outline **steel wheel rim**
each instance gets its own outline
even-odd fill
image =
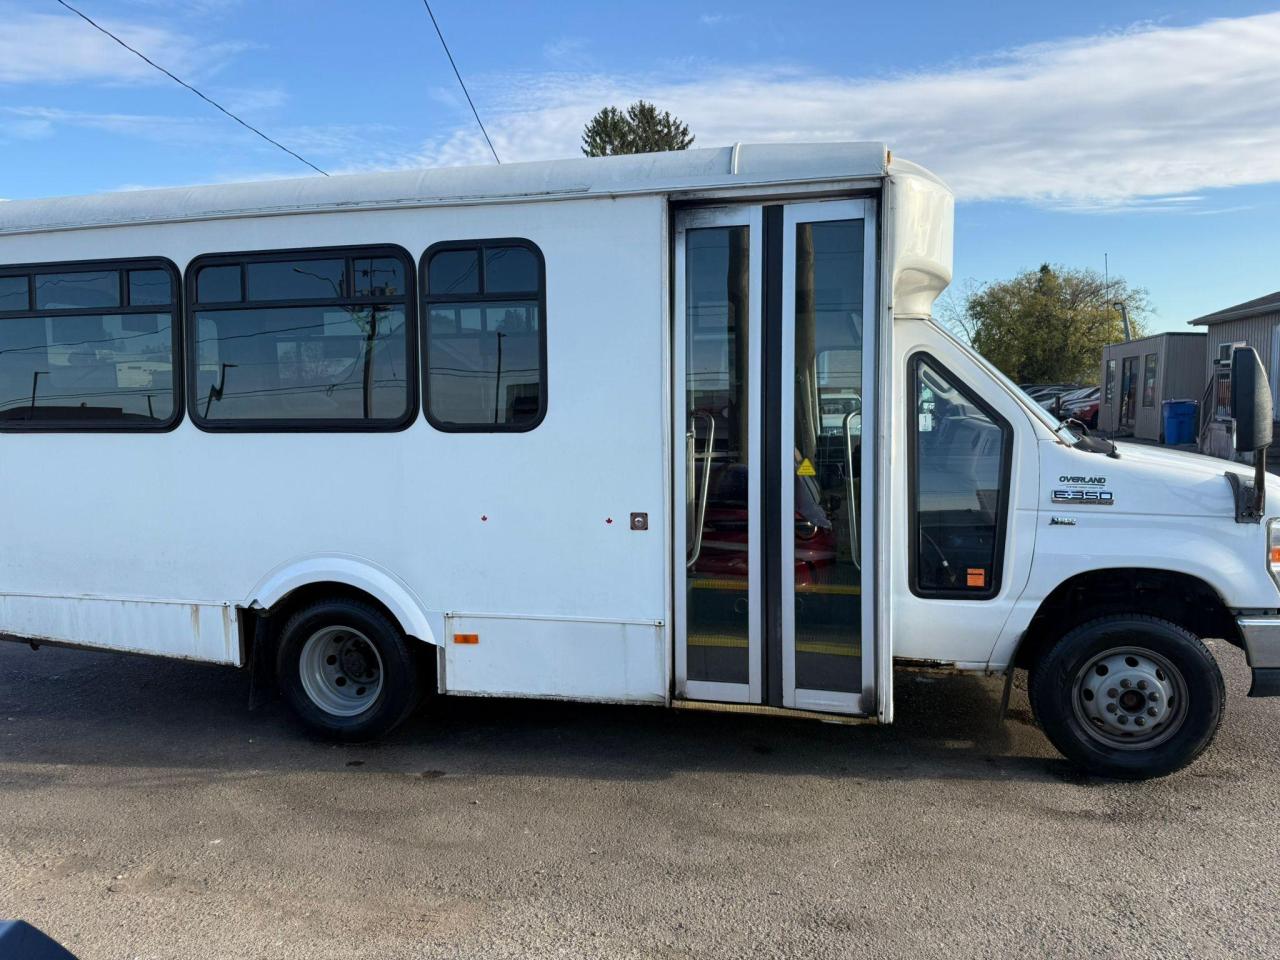
[[[1127,646],[1105,650],[1088,660],[1077,673],[1072,685],[1071,695],[1075,717],[1089,738],[1108,747],[1131,751],[1151,749],[1173,738],[1185,721],[1188,709],[1187,686],[1182,674],[1167,658],[1146,648]]]
[[[345,626],[330,626],[314,632],[304,644],[299,658],[299,672],[302,685],[309,699],[320,709],[331,716],[348,717],[359,715],[369,709],[382,692],[384,673],[381,658],[374,644],[361,631]]]

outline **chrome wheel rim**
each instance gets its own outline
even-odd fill
[[[307,696],[322,711],[336,717],[352,717],[364,712],[377,700],[383,686],[383,666],[376,647],[363,633],[350,627],[330,626],[313,633],[304,644],[300,656],[300,679]]]
[[[1072,689],[1072,701],[1076,718],[1089,737],[1108,747],[1124,750],[1145,750],[1153,748],[1173,737],[1185,722],[1188,706],[1187,686],[1181,672],[1165,657],[1142,647],[1122,647],[1107,650],[1093,657],[1077,672]]]

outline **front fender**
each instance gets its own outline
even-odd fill
[[[991,668],[1003,668],[1010,661],[1020,639],[1045,599],[1061,584],[1080,574],[1121,568],[1173,572],[1197,578],[1213,589],[1229,609],[1272,609],[1280,607],[1280,595],[1266,568],[1264,532],[1258,524],[1238,524],[1218,516],[1193,517],[1111,512],[1113,508],[1095,507],[1071,511],[1067,509],[1040,511],[1031,575],[990,656]]]

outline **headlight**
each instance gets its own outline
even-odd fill
[[[1280,587],[1280,517],[1268,521],[1268,568],[1273,579]]]

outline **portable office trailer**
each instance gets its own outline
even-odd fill
[[[874,144],[741,146],[663,154],[155,191],[0,204],[0,633],[12,637],[245,665],[276,678],[286,699],[316,731],[361,739],[390,731],[424,694],[528,696],[893,720],[892,664],[998,672],[1029,666],[1037,715],[1055,744],[1083,765],[1131,777],[1168,772],[1207,745],[1222,709],[1222,680],[1198,636],[1223,636],[1248,647],[1259,692],[1280,681],[1280,601],[1259,527],[1233,524],[1233,496],[1219,466],[1175,470],[1154,451],[1123,451],[1064,428],[928,315],[951,273],[952,194],[938,178]],[[1157,699],[1122,703],[1097,679],[1107,672]]]
[[[1202,333],[1166,332],[1130,341],[1110,344],[1103,348],[1100,382],[1102,386],[1099,408],[1098,427],[1110,435],[1135,437],[1159,442],[1163,440],[1163,400],[1200,400],[1205,387],[1204,372],[1205,337]]]

